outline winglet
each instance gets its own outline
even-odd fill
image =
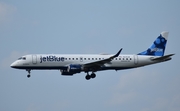
[[[111,57],[111,59],[116,58],[114,57],[118,57],[122,50],[122,47],[118,52],[118,53]]]

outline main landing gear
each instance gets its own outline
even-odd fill
[[[26,70],[28,73],[27,77],[30,78],[31,77],[30,72],[31,70],[30,69],[26,69]]]
[[[93,71],[91,75],[90,76],[87,72],[87,75],[85,77],[86,80],[90,80],[91,78],[95,78],[96,76],[96,75]]]

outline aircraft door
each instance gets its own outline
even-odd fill
[[[35,64],[37,63],[37,55],[32,55],[32,63]]]
[[[134,55],[134,64],[137,65],[138,63],[138,55]]]

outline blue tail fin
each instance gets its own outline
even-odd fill
[[[140,53],[137,55],[146,55],[159,56],[163,56],[164,54],[167,41],[168,36],[168,32],[162,32],[158,38],[157,36],[157,39],[153,42],[152,46],[147,49],[147,50]]]

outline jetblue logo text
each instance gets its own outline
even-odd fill
[[[62,62],[64,61],[64,57],[60,57],[52,56],[43,56],[45,57],[41,56],[40,57],[40,63],[48,61],[54,62],[52,61],[57,62],[63,61]]]
[[[157,48],[153,48],[155,49],[151,49],[151,52],[163,52],[163,49]]]

